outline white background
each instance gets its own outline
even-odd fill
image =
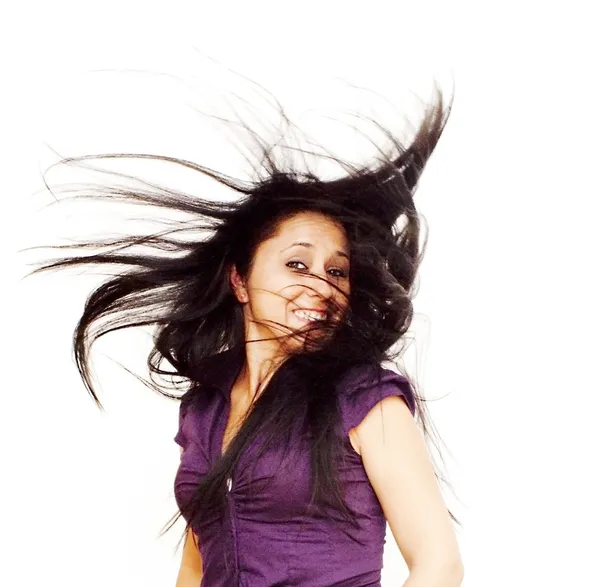
[[[228,150],[189,105],[233,88],[249,99],[237,79],[206,59],[212,57],[269,88],[292,112],[324,108],[332,117],[356,106],[358,96],[368,113],[391,112],[380,98],[346,90],[337,77],[382,94],[402,112],[408,109],[407,90],[429,99],[434,76],[449,91],[454,77],[455,103],[448,127],[422,179],[416,200],[431,232],[417,300],[418,372],[435,424],[448,448],[445,470],[460,502],[447,490],[448,505],[464,524],[459,536],[466,572],[465,587],[600,585],[597,561],[599,516],[597,331],[598,271],[599,42],[593,2],[299,2],[73,2],[57,0],[49,3],[21,2],[3,10],[1,21],[2,91],[0,95],[4,274],[9,280],[4,306],[4,376],[1,422],[3,475],[0,583],[17,587],[30,585],[160,587],[174,585],[180,556],[174,549],[182,524],[160,539],[157,533],[176,510],[171,488],[180,453],[174,442],[178,406],[150,392],[114,362],[142,371],[148,339],[143,333],[109,336],[98,343],[94,355],[105,413],[99,413],[83,387],[70,355],[70,337],[87,295],[99,278],[70,272],[24,279],[28,255],[14,252],[27,246],[53,244],[64,235],[89,236],[90,227],[106,233],[117,225],[88,213],[85,231],[81,209],[59,208],[50,217],[39,212],[50,197],[42,191],[41,172],[57,159],[49,147],[64,156],[116,151],[143,151],[184,157],[241,175],[245,168],[232,147]],[[390,534],[385,553],[384,586],[401,585],[407,572]],[[320,136],[343,155],[348,144],[332,127]],[[162,183],[179,181],[170,169],[159,168]]]

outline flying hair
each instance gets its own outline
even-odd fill
[[[231,289],[229,270],[234,265],[243,278],[249,274],[258,245],[275,234],[283,221],[301,212],[317,212],[341,225],[349,243],[351,290],[342,320],[320,322],[318,328],[327,332],[323,338],[306,337],[306,343],[294,349],[269,382],[219,462],[202,479],[189,503],[171,520],[167,531],[182,514],[190,527],[199,528],[221,512],[225,498],[225,481],[253,439],[263,438],[258,458],[275,442],[289,443],[291,431],[302,425],[311,433],[312,505],[326,509],[331,517],[355,522],[334,468],[345,441],[337,434],[340,422],[336,401],[336,386],[354,367],[367,365],[378,375],[382,361],[394,361],[403,354],[403,338],[412,322],[414,287],[425,246],[420,247],[421,222],[413,200],[420,178],[445,128],[451,110],[438,87],[411,141],[405,145],[390,131],[373,121],[392,147],[365,164],[356,165],[316,151],[289,146],[290,151],[335,161],[344,171],[340,177],[325,178],[276,158],[276,147],[281,148],[283,136],[271,145],[242,121],[236,124],[247,132],[255,146],[254,178],[238,179],[186,159],[142,153],[113,153],[64,158],[58,163],[68,166],[103,160],[145,160],[175,165],[210,179],[237,196],[235,200],[217,200],[214,196],[191,194],[138,179],[134,187],[108,183],[85,187],[77,197],[132,204],[186,215],[169,229],[142,235],[132,235],[48,248],[60,251],[59,259],[43,261],[31,274],[78,266],[100,266],[112,268],[114,274],[90,293],[72,336],[75,363],[87,390],[100,409],[104,409],[95,388],[90,368],[90,349],[97,339],[116,330],[148,326],[153,328],[153,344],[147,360],[150,381],[142,380],[148,387],[181,402],[182,414],[193,407],[207,390],[203,379],[213,359],[220,353],[253,343],[244,339],[244,314]],[[413,389],[417,411],[427,436],[428,432],[425,403]],[[281,342],[298,334],[285,325],[279,324]],[[292,124],[279,103],[280,119],[291,128]],[[180,382],[187,388],[182,395],[173,393]],[[285,398],[276,391],[286,381]],[[82,253],[66,252],[74,247]],[[120,179],[132,177],[114,173]]]

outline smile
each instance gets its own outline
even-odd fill
[[[322,321],[326,319],[327,315],[326,312],[317,311],[311,310],[302,310],[298,309],[293,311],[294,315],[300,319],[306,322]]]

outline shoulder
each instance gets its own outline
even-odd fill
[[[351,429],[359,425],[365,417],[374,407],[387,398],[395,396],[403,399],[414,417],[416,410],[416,404],[412,387],[410,382],[405,376],[401,375],[390,369],[380,366],[376,368],[370,365],[357,365],[348,370],[342,377],[337,386],[338,402],[341,413],[344,433],[348,434]]]
[[[393,393],[397,390],[398,393],[403,393],[411,396],[410,399],[414,401],[412,386],[409,380],[404,376],[391,369],[379,365],[375,367],[369,364],[360,364],[352,367],[345,372],[336,385],[338,395],[348,398],[351,397],[364,396],[374,392]]]

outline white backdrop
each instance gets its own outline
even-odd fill
[[[446,491],[448,505],[464,524],[459,536],[466,573],[464,587],[600,585],[597,562],[600,488],[597,473],[598,421],[597,333],[598,327],[598,116],[600,47],[591,2],[381,2],[226,3],[113,1],[87,3],[58,0],[50,3],[22,2],[4,13],[0,33],[2,69],[1,119],[3,263],[8,280],[3,339],[5,366],[0,428],[3,468],[0,584],[17,587],[33,585],[159,587],[174,585],[181,552],[173,552],[183,523],[159,540],[158,532],[176,508],[171,489],[179,455],[176,444],[177,404],[154,395],[114,362],[143,371],[149,338],[143,332],[109,335],[95,346],[94,356],[105,413],[99,413],[83,387],[71,357],[70,336],[96,277],[77,271],[23,279],[30,256],[14,251],[29,246],[55,243],[59,237],[117,230],[116,218],[59,205],[52,214],[39,212],[47,201],[39,173],[57,159],[49,147],[64,156],[117,151],[142,151],[185,157],[241,176],[245,164],[190,106],[202,99],[219,108],[218,91],[234,90],[249,98],[236,78],[206,58],[214,58],[269,88],[293,114],[319,108],[334,117],[362,103],[364,114],[391,113],[381,98],[350,90],[336,77],[378,92],[409,115],[409,90],[428,100],[433,77],[450,93],[454,78],[455,100],[450,122],[420,184],[416,203],[430,226],[429,243],[416,302],[418,351],[411,353],[437,427],[448,448],[445,471],[460,501]],[[391,534],[386,545],[383,586],[401,585],[407,572]],[[311,121],[305,128],[351,156],[343,127]],[[187,185],[188,178],[161,167],[147,172],[166,185]]]

